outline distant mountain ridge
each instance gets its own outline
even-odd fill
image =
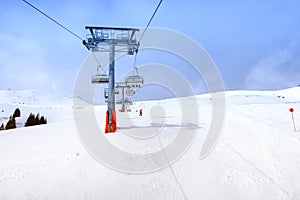
[[[66,96],[56,96],[49,93],[39,91],[30,89],[26,90],[15,90],[9,89],[7,90],[0,90],[0,104],[9,104],[30,105],[70,105],[71,103],[71,98]]]

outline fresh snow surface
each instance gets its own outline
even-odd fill
[[[18,92],[17,101],[8,91],[0,92],[1,101],[0,106],[5,111],[0,114],[2,118],[11,115],[15,107],[20,107],[21,113],[38,112],[46,116],[49,123],[45,125],[2,131],[0,133],[0,199],[130,199],[196,199],[226,199],[230,200],[241,199],[245,200],[262,199],[276,200],[289,199],[300,199],[300,131],[294,132],[291,115],[288,108],[293,107],[297,131],[300,130],[300,87],[277,91],[229,91],[225,93],[226,99],[226,115],[221,137],[212,152],[204,159],[199,159],[200,150],[210,125],[212,109],[210,95],[206,94],[197,96],[199,113],[198,131],[192,145],[178,161],[166,168],[146,174],[136,174],[119,172],[101,164],[92,157],[83,146],[77,132],[70,104],[60,105],[53,103],[44,104],[41,99],[36,104],[27,97],[32,91]],[[158,127],[164,127],[166,134],[162,137],[166,143],[170,142],[174,139],[175,129],[181,126],[181,114],[175,99],[157,101],[135,102],[132,108],[132,112],[128,114],[117,112],[118,125],[119,129],[116,133],[106,135],[109,141],[120,148],[129,152],[145,153],[157,150],[155,141],[135,141],[124,134],[127,129],[140,127],[149,128],[154,124]],[[95,106],[99,126],[104,127],[106,106]],[[158,105],[163,111],[164,120],[159,116],[153,120],[149,113]],[[133,126],[128,126],[121,120],[129,117],[132,121]],[[143,116],[139,117],[137,111],[143,107]],[[33,98],[40,99],[33,94]],[[72,109],[85,109],[80,107]]]
[[[70,110],[72,105],[72,99],[68,97],[55,97],[52,95],[44,94],[38,91],[32,90],[14,90],[8,89],[10,90],[6,90],[0,91],[0,126],[3,122],[4,126],[5,126],[10,116],[12,116],[16,108],[19,108],[21,112],[21,117],[16,118],[16,123],[17,127],[23,127],[30,113],[37,115],[38,114],[42,115],[47,118],[48,123],[54,122],[67,119],[72,119]]]

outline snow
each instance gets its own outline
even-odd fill
[[[44,115],[50,123],[58,121],[72,118],[70,112],[72,99],[68,97],[57,97],[34,90],[14,90],[8,89],[10,90],[6,90],[0,91],[0,126],[3,122],[4,127],[10,117],[14,112],[16,108],[19,108],[21,112],[21,117],[16,118],[16,123],[17,127],[23,127],[25,122],[28,117],[30,113]]]
[[[211,113],[211,105],[210,94],[198,95],[199,117],[199,124],[193,128],[198,130],[193,143],[180,159],[163,169],[141,174],[119,172],[100,163],[85,149],[78,134],[71,107],[69,103],[57,104],[48,99],[45,104],[39,95],[30,91],[17,92],[24,105],[17,102],[9,91],[0,92],[1,101],[0,105],[5,111],[0,117],[11,115],[15,107],[20,107],[21,113],[26,116],[29,112],[40,113],[46,116],[49,123],[45,125],[8,130],[0,132],[0,199],[198,199],[268,199],[273,200],[280,199],[300,199],[300,131],[294,132],[289,108],[293,106],[297,130],[300,130],[300,87],[277,91],[226,91],[226,116],[221,138],[211,153],[204,159],[200,159],[199,155],[206,133],[209,129]],[[118,132],[104,136],[115,146],[125,151],[142,154],[158,150],[160,144],[150,135],[138,135],[142,130],[149,129],[154,130],[163,127],[165,134],[160,138],[165,146],[173,141],[178,130],[182,125],[181,110],[176,99],[155,101],[135,102],[130,113],[123,113],[117,112],[118,126]],[[104,128],[105,106],[96,106],[95,111],[100,128]],[[129,131],[136,136],[149,137],[144,140],[136,140],[125,133]],[[143,107],[143,116],[139,117],[136,110]],[[30,95],[34,99],[41,99],[37,101],[27,100]],[[131,125],[126,122],[130,117]]]
[[[48,94],[44,92],[35,90],[17,90],[7,89],[9,90],[4,90],[0,91],[0,103],[5,103],[17,105],[63,105],[70,104],[71,102],[71,98],[58,96],[54,96],[53,94]]]

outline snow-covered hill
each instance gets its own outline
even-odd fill
[[[2,123],[5,125],[11,115],[13,115],[14,110],[18,107],[21,111],[21,117],[16,119],[17,127],[21,127],[24,126],[24,123],[29,115],[31,113],[43,115],[47,118],[50,123],[58,121],[71,115],[69,111],[67,115],[65,109],[70,111],[72,103],[72,99],[68,97],[58,97],[48,94],[33,90],[14,90],[8,89],[10,90],[4,90],[0,91],[0,126]]]
[[[212,152],[203,160],[199,159],[200,150],[210,125],[211,109],[210,95],[201,95],[197,97],[199,104],[199,125],[192,127],[182,127],[198,129],[198,133],[193,143],[183,156],[173,164],[165,168],[151,173],[141,174],[124,173],[116,171],[96,161],[87,151],[81,143],[70,109],[56,110],[52,109],[44,110],[46,116],[57,117],[55,121],[46,125],[4,131],[0,131],[0,199],[171,199],[262,199],[277,200],[288,199],[300,199],[300,131],[294,132],[289,108],[293,106],[297,129],[300,130],[300,87],[277,91],[232,91],[226,92],[226,117],[221,138]],[[142,129],[162,127],[168,132],[160,138],[163,140],[174,137],[172,133],[176,134],[176,130],[182,128],[180,121],[180,114],[176,107],[176,99],[145,102],[136,102],[132,108],[133,112],[128,115],[117,111],[118,127],[117,133],[105,135],[107,139],[120,148],[132,152],[153,150],[146,140],[134,140],[123,133],[130,129]],[[105,118],[105,106],[95,106],[98,123],[102,128]],[[148,113],[158,106],[163,110],[154,116]],[[128,117],[132,122],[133,126],[125,126],[124,121]],[[140,118],[137,111],[141,106],[145,114]],[[4,103],[10,106],[12,101]],[[84,109],[82,106],[73,109]]]
[[[299,93],[300,91],[300,87],[295,87],[297,88],[292,88],[283,90],[275,91],[230,91],[226,92],[226,100],[231,104],[237,105],[246,104],[277,104],[288,103],[292,103],[300,101],[300,97]]]
[[[55,96],[52,94],[34,90],[17,90],[7,89],[9,90],[4,90],[0,91],[0,103],[4,104],[25,105],[62,105],[71,104],[71,98],[62,96]]]

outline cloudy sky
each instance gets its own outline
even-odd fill
[[[296,0],[266,0],[262,1],[254,0],[250,1],[236,0],[212,0],[208,1],[196,0],[183,1],[173,0],[164,0],[150,26],[172,29],[184,33],[195,40],[206,49],[218,67],[227,90],[238,89],[279,89],[300,85],[300,2]],[[89,54],[82,44],[80,40],[58,26],[30,7],[21,0],[2,0],[0,10],[0,89],[33,89],[66,94],[72,94],[74,81],[81,65]],[[42,1],[34,0],[28,1],[70,29],[84,39],[88,32],[83,28],[87,25],[131,27],[145,27],[159,1],[153,0],[89,0],[85,1],[73,0],[63,0],[59,1],[47,0]]]

